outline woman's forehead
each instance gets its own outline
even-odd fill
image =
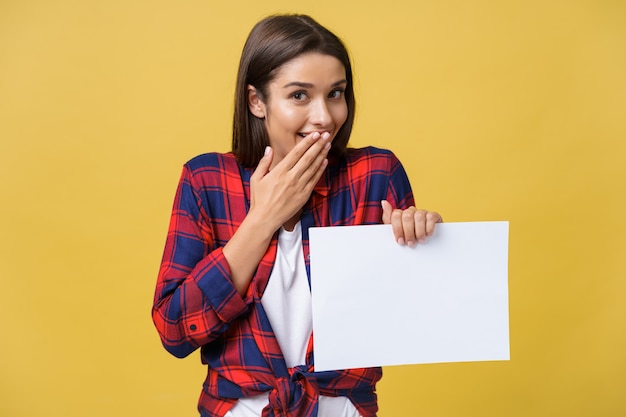
[[[277,69],[274,81],[280,83],[284,81],[290,82],[294,81],[303,82],[324,81],[333,84],[346,79],[346,72],[343,63],[335,57],[331,55],[314,52],[309,52],[298,56],[284,63]]]

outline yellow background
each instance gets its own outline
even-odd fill
[[[381,416],[626,416],[626,2],[622,0],[417,1],[389,2],[292,1],[0,0],[0,408],[0,416],[193,416],[204,372],[197,354],[185,360],[174,359],[163,350],[150,320],[150,307],[174,192],[182,164],[197,153],[229,150],[233,91],[238,57],[246,35],[254,23],[271,12],[297,11],[311,14],[346,40],[355,62],[358,111],[352,146],[371,144],[392,149],[407,167],[419,206],[439,210],[448,221],[510,220],[511,361],[389,367],[379,387]]]

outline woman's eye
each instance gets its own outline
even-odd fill
[[[335,89],[337,90],[333,90],[329,95],[330,98],[335,98],[333,99],[341,98],[344,92],[344,90],[342,89]]]
[[[295,100],[297,101],[301,101],[306,99],[306,93],[302,91],[300,91],[292,93],[291,97]]]

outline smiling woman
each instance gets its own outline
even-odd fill
[[[344,96],[346,86],[345,69],[342,63],[334,57],[315,52],[301,55],[281,66],[273,80],[269,84],[264,95],[260,94],[254,86],[248,86],[250,111],[256,117],[263,120],[274,155],[270,169],[283,159],[300,139],[316,133],[329,135],[328,140],[332,141],[347,119],[348,109]]]
[[[251,102],[251,91],[255,94],[262,103],[270,97],[270,86],[280,72],[284,72],[304,56],[315,54],[327,60],[333,57],[341,64],[341,68],[333,68],[342,74],[335,82],[344,81],[343,96],[347,111],[346,121],[338,128],[329,153],[333,157],[343,155],[345,151],[352,129],[355,111],[355,102],[352,78],[352,66],[346,48],[338,37],[306,15],[284,16],[279,15],[262,20],[252,30],[245,44],[240,61],[236,89],[236,95],[233,130],[233,151],[244,166],[254,167],[258,164],[266,146],[270,144],[267,130],[262,115],[252,113]],[[303,79],[293,79],[277,85],[285,88],[288,83],[309,83]],[[297,88],[289,92],[295,94],[303,88]],[[293,73],[290,76],[303,75],[310,75]]]
[[[314,372],[308,236],[310,227],[391,223],[397,243],[413,246],[433,233],[439,214],[414,208],[411,189],[404,169],[392,152],[375,148],[347,149],[355,108],[350,60],[343,43],[333,34],[306,15],[280,15],[263,19],[252,31],[243,50],[237,82],[232,153],[200,155],[185,164],[176,197],[154,300],[153,319],[166,350],[181,358],[200,348],[208,373],[198,406],[201,415],[214,417],[281,416],[372,417],[378,410],[375,386],[383,371],[377,368]]]

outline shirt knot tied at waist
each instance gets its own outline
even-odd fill
[[[317,412],[312,413],[313,410],[317,410],[319,395],[319,388],[315,376],[311,373],[306,365],[301,365],[288,370],[289,376],[276,378],[276,384],[269,394],[269,404],[263,410],[262,417],[301,417],[313,415],[317,415]]]

